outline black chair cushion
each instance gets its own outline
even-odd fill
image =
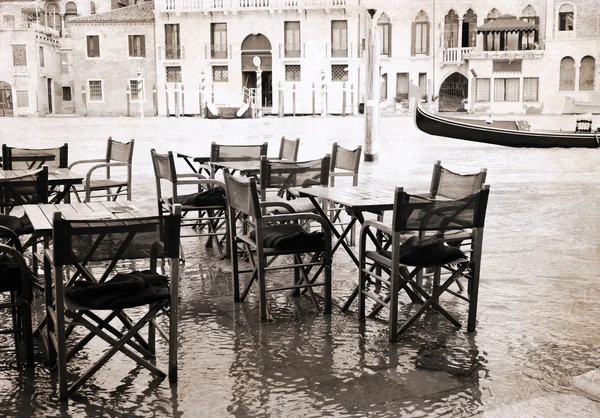
[[[4,292],[17,290],[21,290],[21,271],[18,263],[11,257],[5,254],[0,254],[0,292]]]
[[[65,289],[65,295],[68,300],[76,305],[90,309],[108,309],[112,310],[128,308],[150,304],[170,298],[168,277],[145,271],[136,271],[131,273],[118,273],[111,279],[103,283],[92,283],[85,281],[79,281]]]
[[[177,203],[184,205],[188,205],[201,207],[208,206],[224,206],[226,203],[226,195],[225,190],[222,186],[217,186],[198,193],[179,196],[177,198]],[[169,203],[172,203],[172,198],[169,198]]]
[[[325,249],[325,238],[323,232],[308,232],[299,225],[291,223],[279,224],[266,227],[263,230],[263,246],[266,248],[271,248],[284,251],[293,250],[321,251]],[[254,231],[251,231],[250,236],[255,239]]]
[[[435,235],[421,241],[417,236],[412,236],[400,245],[399,250],[400,255],[399,258],[400,263],[411,266],[434,266],[447,264],[462,259],[467,259],[467,256],[458,248],[446,245],[444,238]],[[391,259],[391,252],[387,250],[381,250],[380,253],[386,257]]]
[[[10,215],[6,215],[2,214],[0,217],[0,225],[8,228],[15,232],[18,235],[29,234],[33,233],[33,227],[27,215],[23,215],[22,217],[17,217]],[[0,236],[2,236],[1,233],[0,231]]]

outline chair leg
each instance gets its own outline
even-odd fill
[[[261,253],[258,257],[259,257],[258,264],[257,276],[259,291],[259,302],[260,318],[261,322],[265,322],[268,320],[267,307],[267,294],[266,290],[265,269],[265,262],[264,257]]]
[[[33,367],[34,365],[33,335],[32,327],[31,312],[30,304],[25,301],[20,304],[19,309],[20,324],[22,331],[23,336],[26,359],[25,365],[28,367]]]
[[[471,332],[475,331],[476,325],[477,307],[478,301],[479,279],[479,268],[473,262],[472,267],[472,276],[468,283],[469,289],[469,307],[468,322],[467,331]]]

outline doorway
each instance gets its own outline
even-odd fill
[[[14,116],[13,106],[12,91],[11,85],[8,83],[0,80],[0,117],[10,117]]]
[[[439,103],[438,110],[448,112],[458,112],[465,111],[463,103],[463,99],[468,99],[468,81],[466,77],[459,73],[456,72],[449,75],[443,82],[440,87],[439,96]]]
[[[242,83],[245,88],[254,89],[257,87],[257,76],[256,72],[257,68],[254,64],[254,57],[260,58],[260,65],[262,72],[261,80],[262,84],[261,95],[262,93],[262,107],[273,107],[272,78],[272,54],[270,41],[262,34],[248,35],[242,43],[241,49],[242,69]]]
[[[53,99],[52,88],[52,80],[53,79],[49,78],[47,80],[47,84],[48,104],[48,112],[49,114],[53,113],[53,102],[52,97]]]

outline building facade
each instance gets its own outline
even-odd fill
[[[549,113],[600,112],[599,66],[600,52],[600,4],[595,0],[466,1],[346,0],[157,0],[153,3],[130,4],[127,0],[68,1],[42,3],[2,1],[0,8],[1,98],[10,95],[11,105],[2,99],[2,115],[24,115],[60,113],[95,115],[180,114],[194,115],[205,114],[207,106],[238,108],[249,102],[260,102],[264,114],[296,114],[356,112],[365,101],[366,69],[366,48],[373,23],[379,38],[380,99],[384,108],[406,111],[410,83],[420,86],[422,98],[439,111],[460,111],[494,113]],[[367,9],[376,10],[372,21]]]

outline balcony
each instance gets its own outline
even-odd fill
[[[326,43],[326,58],[354,58],[354,53],[353,44],[349,43],[342,43],[338,44],[334,43]]]
[[[278,10],[323,9],[344,9],[347,7],[358,6],[359,0],[158,0],[156,8],[160,12],[215,12],[219,11],[224,12],[252,11],[261,10],[271,11]]]
[[[512,60],[517,59],[538,59],[544,57],[544,50],[536,49],[529,50],[521,50],[499,51],[488,51],[472,50],[465,54],[464,58],[471,60],[479,60],[502,59]]]
[[[27,31],[29,30],[44,34],[48,36],[55,37],[59,37],[60,35],[59,31],[49,26],[47,26],[39,22],[16,22],[12,21],[10,22],[4,22],[0,24],[0,30],[5,31]]]
[[[279,45],[279,58],[305,58],[305,45],[298,43],[283,43]]]
[[[169,46],[158,46],[158,52],[157,57],[159,60],[163,59],[163,53],[164,55],[164,60],[176,60],[185,59],[185,50],[184,46],[178,45],[180,46],[173,46],[167,45]]]
[[[231,45],[222,44],[224,45],[204,45],[204,51],[205,59],[217,59],[215,60],[224,59],[231,59],[232,55],[232,49]]]
[[[440,50],[440,65],[459,65],[463,64],[467,54],[475,49],[472,47],[462,47],[460,48],[447,48]]]

